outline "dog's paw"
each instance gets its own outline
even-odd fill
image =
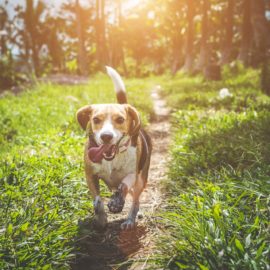
[[[94,227],[97,229],[101,229],[101,230],[105,228],[107,224],[107,217],[106,213],[102,213],[104,214],[95,215],[94,220]]]
[[[120,227],[121,227],[122,230],[131,230],[135,228],[136,226],[136,225],[135,221],[131,220],[132,219],[127,219],[126,221],[122,223]]]
[[[115,213],[120,213],[123,209],[125,202],[125,200],[121,192],[120,191],[116,191],[112,196],[110,201],[108,203],[108,207],[110,212]]]

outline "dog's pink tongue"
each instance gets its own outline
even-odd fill
[[[107,151],[111,148],[111,145],[108,145],[105,144],[101,145],[97,147],[91,147],[88,151],[88,156],[91,161],[95,163],[100,163],[102,161],[103,157],[103,153]]]

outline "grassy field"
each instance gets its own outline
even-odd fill
[[[86,136],[75,121],[75,111],[84,105],[94,103],[114,103],[116,100],[111,81],[107,77],[98,76],[89,81],[89,85],[67,86],[44,84],[39,84],[17,96],[8,93],[0,99],[0,217],[0,269],[67,269],[70,261],[74,256],[75,237],[78,231],[78,221],[83,219],[92,214],[92,205],[85,182],[82,164],[83,146]],[[152,103],[150,97],[150,91],[152,87],[152,80],[127,80],[127,85],[129,101],[141,111],[143,120],[146,125],[152,114]],[[103,186],[102,191],[105,195],[108,191]]]
[[[160,247],[152,261],[157,265],[150,269],[269,269],[269,245],[270,135],[270,98],[261,94],[258,88],[259,82],[259,73],[253,70],[242,70],[236,71],[224,70],[224,80],[220,82],[206,82],[200,77],[188,77],[180,74],[173,78],[165,77],[127,80],[127,86],[130,103],[134,105],[140,110],[145,125],[153,115],[150,91],[155,84],[161,84],[163,89],[161,93],[172,109],[173,137],[167,187],[168,194],[167,209],[160,213],[159,220],[166,230],[160,242]],[[80,222],[92,215],[92,205],[85,182],[82,163],[82,155],[85,136],[75,120],[75,111],[85,104],[115,102],[115,96],[111,81],[106,77],[100,75],[90,80],[88,85],[66,86],[47,84],[39,84],[15,97],[9,93],[0,98],[0,253],[0,269],[68,269],[70,261],[74,258],[76,243]],[[228,87],[233,96],[222,99],[218,96],[219,89]],[[102,185],[103,196],[109,196],[108,190]]]
[[[240,69],[236,75],[228,70],[224,72],[224,80],[220,82],[206,82],[200,77],[193,78],[180,75],[163,85],[164,90],[162,94],[174,110],[173,121],[173,141],[171,149],[172,160],[170,165],[167,188],[170,195],[166,211],[160,214],[161,222],[167,227],[167,232],[160,242],[160,254],[154,259],[159,266],[166,269],[199,269],[203,270],[212,269],[269,269],[270,242],[269,233],[270,149],[270,98],[261,94],[258,88],[259,82],[259,75],[257,71]],[[224,87],[228,88],[234,96],[223,99],[218,97],[219,90]]]

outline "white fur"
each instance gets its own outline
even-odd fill
[[[110,189],[114,189],[118,187],[121,182],[129,175],[133,174],[136,175],[136,147],[129,146],[126,151],[122,153],[118,153],[112,161],[107,161],[103,159],[101,164],[99,163],[92,163],[94,174],[98,175],[102,179],[103,179]],[[131,178],[126,180],[130,187],[135,184],[135,179],[133,182]]]
[[[102,134],[107,133],[111,133],[113,135],[112,144],[116,144],[120,139],[122,137],[122,133],[118,130],[114,128],[111,118],[109,117],[104,123],[102,127],[99,131],[95,133],[95,137],[96,141],[99,145],[103,143],[102,139],[101,138]]]
[[[127,187],[129,191],[134,185],[136,181],[136,174],[134,173],[130,173],[132,174],[128,174],[123,180],[122,183],[124,183]]]
[[[116,93],[121,92],[126,92],[125,87],[125,85],[121,77],[118,72],[114,69],[108,66],[106,66],[107,73],[111,78],[113,82],[115,89]]]

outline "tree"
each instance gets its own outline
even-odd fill
[[[108,25],[107,29],[108,31],[108,48],[109,46],[108,54],[109,58],[108,60],[110,65],[114,67],[119,67],[117,66],[122,65],[123,71],[125,75],[127,75],[127,71],[126,67],[123,40],[124,39],[123,32],[123,27],[122,6],[122,2],[121,0],[117,0],[114,14],[115,16],[115,21],[114,25]]]
[[[267,51],[270,38],[269,37],[269,31],[267,23],[265,16],[265,4],[264,0],[251,0],[252,20],[251,19],[254,33],[254,37],[256,48],[257,56],[260,63],[262,63],[261,78],[261,83],[263,91],[270,96],[270,71],[269,67],[270,63],[269,59],[270,55],[268,55]]]
[[[102,69],[106,64],[108,60],[108,54],[106,40],[106,25],[105,6],[105,0],[96,0],[96,44],[97,56],[98,66]]]
[[[79,1],[80,0],[76,0],[75,5],[76,15],[77,27],[78,45],[78,52],[77,56],[78,62],[78,67],[79,73],[83,75],[87,75],[88,71],[87,65],[87,61],[85,45],[85,41],[84,32],[83,34],[81,19],[82,19],[81,12],[81,7]]]
[[[231,60],[231,56],[233,41],[233,37],[234,17],[234,8],[235,0],[228,0],[227,9],[227,11],[225,17],[225,22],[226,28],[225,39],[221,39],[222,43],[221,50],[222,57],[221,55],[221,61],[220,61],[222,65],[229,63]]]
[[[26,32],[25,41],[27,43],[25,47],[31,50],[32,62],[33,62],[34,70],[36,75],[39,76],[41,71],[39,56],[39,52],[42,45],[43,45],[41,41],[42,33],[42,26],[43,26],[40,19],[46,7],[44,3],[42,1],[38,1],[36,7],[34,5],[34,1],[32,0],[26,0],[26,8],[22,15]]]
[[[123,43],[123,27],[122,22],[123,24],[122,7],[122,0],[118,0],[118,9],[117,7],[118,13],[118,19],[119,37],[119,44],[118,48],[120,55],[120,62],[121,62],[123,66],[124,74],[127,75],[127,70],[125,61],[125,57]]]
[[[241,36],[242,36],[240,52],[239,53],[238,59],[246,66],[250,63],[250,57],[252,42],[252,33],[251,14],[251,0],[244,0],[243,5],[243,14],[242,31]]]
[[[46,37],[43,42],[47,45],[50,58],[47,60],[51,63],[54,70],[61,71],[64,65],[64,56],[63,43],[60,39],[59,37],[59,33],[63,27],[64,23],[62,19],[58,18],[54,18],[49,16],[50,17],[46,18],[45,25],[45,33],[44,37]]]
[[[192,0],[187,0],[187,9],[188,7],[187,16],[187,21],[188,25],[187,30],[186,44],[185,51],[185,61],[183,69],[185,72],[192,73],[193,69],[194,59],[194,22],[195,10],[194,1]]]
[[[209,0],[204,0],[203,2],[202,11],[203,15],[201,27],[200,49],[199,57],[197,65],[196,70],[201,71],[208,65],[209,56],[210,56],[208,43],[209,27],[209,23],[208,14],[210,6]]]
[[[8,15],[6,9],[4,7],[0,6],[0,48],[1,56],[3,56],[7,54],[7,34],[8,34],[6,30],[6,26],[8,22]]]

